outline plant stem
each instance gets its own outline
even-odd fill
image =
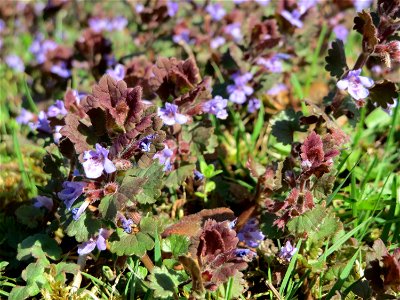
[[[147,253],[145,253],[140,259],[141,261],[148,270],[150,273],[153,270],[154,266],[154,265]]]

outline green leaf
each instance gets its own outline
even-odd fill
[[[22,286],[15,286],[11,291],[9,296],[8,299],[11,300],[16,300],[27,299],[30,297],[37,295],[40,291],[40,289],[36,286],[32,287]]]
[[[161,187],[163,186],[162,179],[164,175],[163,166],[155,163],[150,165],[147,169],[134,168],[128,171],[121,185],[120,192],[129,198],[132,199],[132,198],[143,204],[150,204],[155,203],[157,199],[161,194]]]
[[[331,76],[336,76],[339,80],[341,77],[348,68],[346,61],[346,57],[344,49],[343,41],[339,39],[336,39],[336,40],[332,42],[332,48],[328,50],[328,54],[325,58],[326,63],[325,70],[329,71]]]
[[[186,255],[188,251],[188,249],[190,242],[188,237],[181,235],[172,234],[165,239],[163,240],[162,249],[165,252],[170,252],[174,255],[173,256],[177,258],[182,255]]]
[[[191,164],[187,165],[181,166],[179,168],[171,172],[168,176],[166,180],[165,185],[170,188],[178,188],[184,180],[188,177],[192,175],[195,168],[195,164]]]
[[[86,241],[97,233],[101,227],[100,221],[94,218],[91,214],[87,212],[81,215],[79,219],[75,221],[71,217],[65,221],[64,226],[66,227],[65,230],[68,236],[73,237],[78,241],[76,242],[82,242]]]
[[[109,239],[110,247],[110,251],[117,254],[119,256],[128,255],[126,256],[135,255],[141,257],[149,250],[153,249],[154,245],[154,234],[158,231],[157,227],[158,225],[155,219],[151,217],[144,217],[141,221],[139,227],[139,232],[129,234],[123,231],[123,229],[119,228],[113,233]]]
[[[24,224],[30,228],[36,228],[40,224],[43,219],[45,213],[44,209],[37,208],[31,205],[21,205],[15,212],[16,215],[20,223]]]
[[[112,195],[108,195],[101,199],[101,200],[98,208],[100,213],[101,213],[102,217],[108,220],[114,220],[120,207],[117,196]]]
[[[293,135],[295,131],[305,132],[306,130],[304,127],[300,126],[300,117],[303,115],[301,111],[296,112],[292,109],[287,109],[279,114],[272,127],[272,132],[271,130],[272,135],[276,137],[277,141],[286,144],[291,144],[293,141]]]
[[[26,260],[32,257],[39,259],[44,259],[47,257],[54,260],[60,259],[61,254],[62,252],[56,241],[47,235],[45,234],[37,234],[27,238],[21,242],[18,246],[18,250],[17,259],[20,260]]]
[[[290,232],[296,236],[300,236],[304,233],[308,233],[313,232],[319,230],[319,228],[326,215],[326,208],[320,205],[300,216],[294,218],[287,223],[287,227]]]
[[[164,299],[169,298],[177,294],[177,287],[180,283],[179,279],[179,274],[178,274],[172,270],[168,270],[164,265],[160,267],[154,267],[153,271],[149,276],[149,287],[154,290],[154,295],[156,299]]]

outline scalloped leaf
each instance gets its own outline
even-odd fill
[[[328,50],[328,54],[325,58],[326,63],[325,70],[329,71],[331,76],[336,76],[339,80],[340,78],[348,68],[346,60],[346,56],[345,54],[343,41],[339,39],[336,39],[336,40],[332,42],[332,48]]]
[[[396,84],[387,80],[384,80],[384,81],[377,83],[369,90],[370,92],[369,99],[370,97],[371,101],[385,109],[386,108],[387,108],[389,104],[394,104],[394,98],[395,100],[398,96],[398,92],[396,89]]]
[[[179,256],[187,254],[190,242],[189,238],[185,236],[173,234],[173,235],[168,236],[167,238],[163,240],[162,249],[164,252],[168,252],[172,253],[175,258],[178,258]]]
[[[178,292],[177,287],[180,283],[182,281],[178,279],[182,276],[175,271],[169,270],[164,266],[154,268],[148,278],[150,282],[149,286],[154,292],[154,296],[158,299],[165,299],[169,298],[173,296]]]
[[[366,51],[372,52],[377,44],[379,43],[379,39],[377,37],[377,29],[374,24],[370,13],[363,10],[362,12],[358,12],[358,16],[354,18],[354,25],[353,29],[363,35],[363,50]]]
[[[326,209],[323,205],[318,205],[313,209],[305,213],[300,216],[294,218],[287,223],[287,228],[289,232],[297,236],[302,235],[305,233],[309,233],[317,231],[322,223],[326,215]]]
[[[101,199],[98,209],[102,216],[104,218],[108,220],[114,220],[116,216],[119,209],[120,211],[121,205],[121,204],[117,195],[107,195]]]
[[[119,256],[121,256],[128,255],[126,256],[135,255],[141,257],[149,250],[153,249],[155,244],[154,239],[154,235],[157,231],[157,223],[154,218],[150,217],[144,217],[141,221],[139,227],[139,231],[135,233],[129,234],[123,231],[123,229],[119,228],[113,233],[109,239],[110,249],[111,253],[115,253]]]
[[[125,177],[121,185],[120,192],[129,198],[137,201],[142,204],[150,204],[155,203],[157,199],[161,194],[161,188],[163,185],[163,179],[164,173],[162,165],[156,163],[152,163],[147,169],[135,168],[131,169],[127,172]]]
[[[179,168],[171,172],[168,176],[165,182],[166,187],[177,189],[186,178],[192,175],[194,170],[197,166],[194,164],[190,164],[188,165],[180,166]]]
[[[39,259],[46,259],[46,257],[55,260],[60,259],[62,252],[56,241],[47,235],[45,234],[34,234],[36,235],[30,236],[22,241],[18,246],[18,253],[16,258],[19,260],[26,260],[32,257]]]
[[[82,214],[78,220],[73,220],[71,214],[68,219],[64,221],[65,231],[69,237],[74,237],[78,242],[82,242],[86,241],[97,233],[101,227],[100,221],[94,218],[90,213],[87,212]]]

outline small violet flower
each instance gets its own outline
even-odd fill
[[[173,41],[177,44],[181,43],[182,42],[186,42],[184,43],[190,44],[191,42],[190,35],[190,31],[187,29],[183,29],[178,33],[173,36]]]
[[[87,184],[83,182],[77,182],[65,181],[62,186],[63,188],[64,189],[57,193],[58,198],[63,201],[67,209],[70,210],[74,202],[83,194],[84,188],[85,188]]]
[[[71,72],[67,67],[65,63],[61,63],[61,64],[54,65],[50,68],[50,72],[59,76],[60,77],[64,78],[68,78],[71,77]]]
[[[260,109],[261,105],[261,103],[259,99],[255,98],[251,98],[249,101],[248,105],[247,110],[249,113],[253,113],[259,109]]]
[[[269,58],[265,58],[261,57],[257,59],[257,64],[262,66],[266,68],[269,71],[273,73],[281,73],[283,70],[283,60],[289,59],[291,56],[287,54],[283,53],[278,53]]]
[[[224,31],[227,34],[231,36],[236,43],[238,43],[242,41],[243,37],[241,31],[241,24],[239,23],[233,23],[225,26]]]
[[[107,31],[111,32],[112,31],[120,31],[124,29],[127,26],[128,22],[126,18],[122,16],[117,16],[119,17],[111,18],[113,19],[95,17],[93,18],[89,19],[88,23],[90,28],[94,31],[96,32]]]
[[[216,37],[210,41],[210,46],[212,49],[216,49],[220,47],[226,43],[226,42],[225,38],[221,36],[218,36]]]
[[[353,4],[357,12],[362,11],[362,10],[370,7],[373,1],[374,0],[353,0]]]
[[[203,104],[203,111],[207,113],[214,114],[217,118],[222,119],[226,119],[228,115],[226,109],[228,101],[227,99],[224,99],[220,96],[215,96],[214,98],[208,101]]]
[[[50,117],[64,116],[68,113],[62,100],[56,100],[55,104],[51,105],[48,109],[47,112],[47,116]]]
[[[33,205],[33,206],[38,208],[43,207],[44,207],[50,211],[52,210],[53,206],[53,201],[51,198],[44,196],[38,196],[33,200],[35,201]]]
[[[19,116],[16,117],[16,121],[17,123],[26,125],[31,121],[34,119],[34,114],[24,108],[22,108]]]
[[[63,126],[59,125],[56,125],[54,129],[53,138],[55,144],[58,144],[61,138],[62,138],[62,134],[60,133],[60,129],[61,130]]]
[[[356,100],[360,100],[366,98],[369,94],[368,88],[373,87],[374,81],[368,77],[360,76],[361,68],[357,70],[351,70],[344,79],[337,81],[337,87],[341,90],[347,90],[350,95]]]
[[[267,91],[267,95],[274,96],[278,95],[279,94],[288,90],[288,88],[285,84],[281,83],[277,84],[272,87]]]
[[[78,251],[77,251],[79,255],[86,255],[90,253],[97,247],[99,251],[102,251],[106,249],[106,241],[112,233],[112,231],[107,229],[101,228],[99,231],[98,236],[94,237],[96,238],[91,238],[87,241],[79,245],[78,246]]]
[[[257,219],[253,218],[246,223],[237,235],[240,241],[244,242],[248,245],[247,246],[255,248],[258,247],[261,241],[264,240],[265,236],[260,230],[258,226],[258,222]]]
[[[159,108],[158,113],[158,114],[163,121],[165,125],[173,125],[177,123],[180,124],[184,124],[188,121],[188,117],[182,114],[178,113],[178,106],[174,104],[169,103],[165,103],[165,108]]]
[[[43,40],[43,36],[42,35],[38,35],[32,43],[29,49],[30,53],[34,54],[37,63],[42,64],[46,60],[46,56],[47,52],[54,50],[59,46],[53,41],[51,40]]]
[[[51,129],[49,120],[47,119],[47,115],[44,111],[40,111],[38,115],[38,120],[34,123],[31,122],[27,124],[31,127],[32,130],[36,130],[51,134],[52,133],[52,129]]]
[[[393,114],[393,109],[398,105],[398,101],[397,99],[393,99],[394,101],[394,103],[392,104],[387,103],[387,107],[384,109],[382,110],[385,112],[390,116],[394,115]]]
[[[172,17],[176,15],[179,10],[179,3],[171,1],[168,0],[167,3],[168,13],[169,17]]]
[[[174,152],[170,149],[169,149],[167,145],[165,145],[165,148],[157,153],[153,156],[153,159],[158,159],[160,164],[163,165],[164,165],[164,167],[163,171],[170,171],[172,168],[171,160],[173,153]]]
[[[336,37],[337,38],[343,41],[346,41],[347,39],[348,33],[349,35],[349,30],[344,25],[340,24],[334,26],[333,31],[335,33]]]
[[[132,230],[131,226],[134,224],[132,220],[130,219],[126,219],[124,215],[120,214],[119,215],[119,219],[121,222],[122,227],[124,231],[125,232],[129,234],[133,231]]]
[[[236,249],[235,252],[236,257],[245,258],[246,261],[250,261],[256,256],[257,256],[256,252],[253,251],[249,249]]]
[[[222,5],[218,3],[214,3],[216,4],[211,4],[207,5],[206,10],[206,11],[211,17],[214,21],[219,21],[225,16],[226,12]]]
[[[202,180],[204,177],[204,175],[199,171],[195,169],[194,172],[194,179],[198,181]]]
[[[25,68],[25,66],[22,60],[19,56],[12,54],[5,57],[5,61],[8,66],[9,67],[14,70],[18,72],[24,72]]]
[[[125,69],[124,65],[120,64],[118,64],[113,68],[115,69],[109,69],[105,72],[109,75],[114,79],[118,81],[123,80],[125,76]]]
[[[246,96],[247,96],[251,95],[254,91],[253,89],[248,83],[253,77],[251,73],[246,73],[242,75],[238,72],[233,75],[232,78],[234,82],[233,86],[228,84],[227,91],[230,94],[229,99],[230,101],[238,104],[242,104],[246,102]]]
[[[115,172],[116,168],[112,162],[112,161],[108,159],[109,150],[103,147],[99,144],[95,144],[96,150],[85,151],[83,157],[85,161],[83,163],[85,174],[87,178],[97,178],[101,176],[104,171],[109,174]]]
[[[279,253],[278,256],[283,259],[284,259],[289,262],[298,249],[292,246],[290,242],[291,241],[287,241],[285,246],[281,248]]]

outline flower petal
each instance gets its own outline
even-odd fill
[[[349,81],[346,79],[342,79],[344,80],[340,80],[337,82],[337,86],[340,90],[344,90],[347,89],[349,85]]]

